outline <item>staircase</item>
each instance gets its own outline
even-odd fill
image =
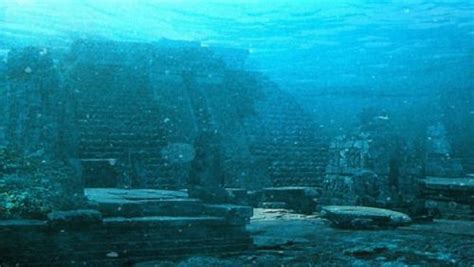
[[[0,258],[3,264],[37,266],[127,266],[142,261],[179,258],[191,255],[226,254],[248,249],[252,244],[252,239],[245,227],[254,210],[250,207],[230,205],[212,205],[203,203],[196,199],[189,199],[186,192],[161,190],[137,189],[130,190],[107,188],[89,188],[85,190],[85,195],[94,207],[102,213],[103,217],[100,223],[83,223],[74,227],[67,224],[57,225],[51,224],[47,221],[28,220],[10,221],[0,221],[0,238],[10,242],[0,242]]]

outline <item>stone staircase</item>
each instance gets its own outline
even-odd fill
[[[130,185],[134,187],[150,187],[158,185],[162,188],[176,188],[176,182],[173,178],[173,171],[161,157],[160,150],[168,144],[166,138],[164,126],[164,115],[160,113],[157,106],[149,92],[143,91],[116,90],[112,93],[88,92],[79,96],[78,107],[79,149],[79,157],[85,160],[85,168],[88,168],[87,161],[91,159],[115,159],[130,176],[141,176],[136,179],[140,184]],[[132,164],[139,164],[135,167],[143,171],[142,175],[135,173],[130,169]],[[117,184],[112,184],[108,186],[117,186]],[[94,183],[88,185],[94,186]]]
[[[2,264],[37,266],[127,266],[137,262],[150,260],[179,258],[191,255],[226,254],[248,249],[252,244],[252,239],[246,229],[246,225],[253,213],[253,209],[249,207],[224,204],[206,204],[196,199],[189,199],[186,192],[142,189],[130,190],[103,188],[85,189],[85,195],[95,209],[100,211],[103,216],[98,222],[70,223],[55,224],[50,221],[25,220],[13,221],[0,221],[0,238],[9,242],[0,242],[0,259]]]

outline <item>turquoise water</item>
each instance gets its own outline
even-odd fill
[[[140,1],[50,0],[1,0],[0,5],[0,47],[31,45],[52,45],[65,44],[76,38],[89,37],[133,41],[153,41],[160,38],[201,41],[203,45],[215,45],[248,49],[250,53],[248,68],[263,71],[284,88],[293,92],[298,92],[324,88],[363,88],[373,90],[422,93],[449,86],[472,88],[474,45],[474,1],[464,0],[424,1],[420,0],[404,1],[346,1],[334,0],[310,1],[306,0],[292,1],[173,1],[147,0]]]

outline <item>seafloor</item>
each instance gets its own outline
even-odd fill
[[[423,224],[418,224],[387,230],[344,230],[331,228],[324,220],[317,215],[304,215],[291,213],[287,210],[269,209],[255,209],[255,214],[248,227],[253,236],[255,245],[253,249],[238,254],[197,256],[179,261],[153,261],[136,264],[137,267],[160,266],[308,266],[458,266],[474,266],[474,222],[464,221],[437,220],[431,223]]]

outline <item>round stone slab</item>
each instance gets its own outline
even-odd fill
[[[396,227],[409,224],[412,220],[409,216],[403,213],[386,209],[377,208],[360,206],[324,206],[321,213],[324,218],[331,222],[331,225],[338,228],[355,229],[372,229]]]

